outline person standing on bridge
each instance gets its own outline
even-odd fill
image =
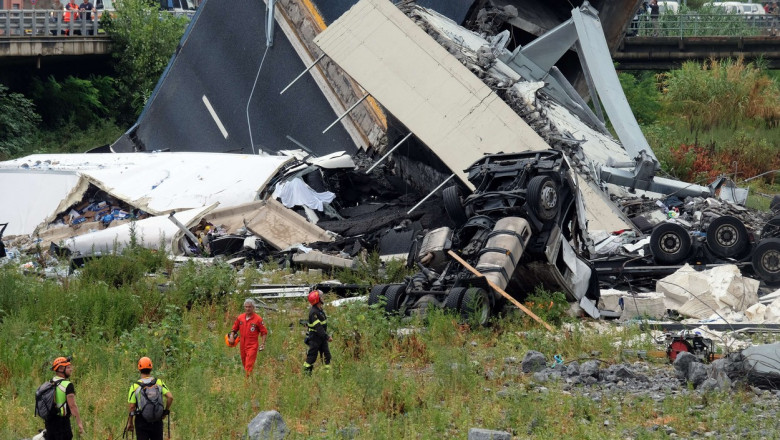
[[[657,0],[651,0],[649,8],[650,12],[651,21],[653,26],[653,36],[658,36],[659,32],[658,31],[658,21],[660,13],[659,6]]]
[[[85,15],[84,17],[87,21],[92,20],[92,12],[91,12],[94,8],[93,4],[88,0],[83,0],[83,3],[78,6],[78,10],[81,11],[85,11]]]

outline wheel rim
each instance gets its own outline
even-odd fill
[[[732,247],[736,245],[739,239],[739,232],[734,226],[729,224],[725,224],[716,229],[716,237],[717,243],[724,247]]]
[[[543,186],[541,193],[541,198],[540,203],[543,209],[548,210],[553,210],[557,207],[558,199],[558,194],[556,188],[552,182],[548,182]]]
[[[662,235],[659,242],[661,250],[669,254],[675,254],[681,249],[682,243],[680,238],[676,233],[669,232]]]
[[[764,253],[761,257],[761,265],[763,269],[770,273],[776,273],[780,272],[780,251],[772,249]]]

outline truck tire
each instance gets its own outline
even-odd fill
[[[654,229],[651,235],[650,246],[653,257],[656,262],[663,264],[675,264],[680,263],[686,259],[691,249],[691,239],[686,230],[681,225],[666,222],[659,225]]]
[[[445,300],[444,305],[445,309],[459,311],[462,300],[467,288],[463,287],[455,287],[450,290]]]
[[[393,284],[388,286],[385,292],[386,301],[385,310],[387,314],[396,314],[401,308],[407,296],[406,293],[406,284]]]
[[[468,288],[463,296],[460,307],[460,314],[463,322],[472,322],[484,327],[487,324],[490,317],[491,308],[489,296],[485,290],[480,288]]]
[[[731,216],[721,216],[712,221],[706,231],[707,235],[706,237],[707,245],[712,252],[719,257],[728,258],[739,257],[743,255],[748,246],[748,235],[747,230],[743,223],[735,217]]]
[[[456,227],[459,227],[466,223],[467,219],[465,211],[460,199],[460,192],[457,186],[451,186],[444,189],[442,195],[445,211]]]
[[[753,269],[759,277],[768,284],[775,284],[780,283],[780,238],[769,238],[761,240],[752,255],[752,261]]]
[[[372,287],[372,288],[369,294],[367,305],[371,306],[379,303],[381,297],[384,297],[385,292],[390,285],[384,284],[380,284]]]
[[[552,179],[548,176],[535,176],[528,183],[526,194],[526,202],[533,213],[540,219],[544,221],[548,221],[554,219],[558,213],[560,196],[558,187]]]

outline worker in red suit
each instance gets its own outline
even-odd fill
[[[236,337],[240,334],[240,355],[247,377],[251,374],[255,363],[258,351],[264,350],[267,336],[267,330],[261,317],[255,313],[255,302],[251,299],[247,299],[244,303],[244,307],[245,313],[238,316],[233,325],[231,332],[228,334],[229,342],[234,343]],[[258,337],[262,338],[258,346]]]

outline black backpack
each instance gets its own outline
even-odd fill
[[[35,398],[35,414],[42,418],[44,420],[48,420],[57,414],[60,406],[57,406],[55,397],[57,387],[64,379],[58,380],[50,380],[40,385],[36,391]]]
[[[162,401],[162,387],[157,382],[157,378],[153,378],[150,382],[145,383],[140,380],[134,383],[139,384],[139,388],[135,390],[137,404],[136,414],[144,418],[144,420],[150,423],[162,421],[164,408]]]

